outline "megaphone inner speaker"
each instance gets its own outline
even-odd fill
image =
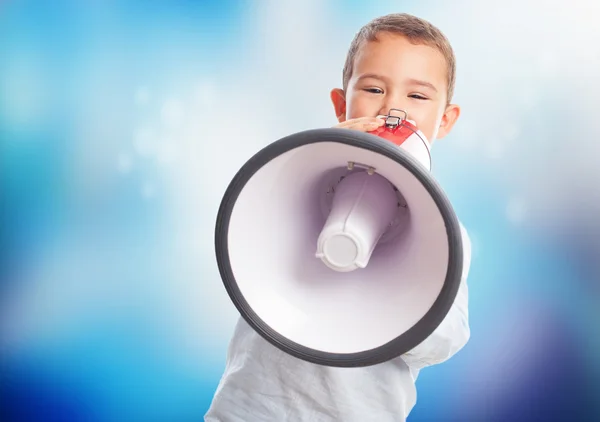
[[[342,129],[319,129],[299,133],[279,140],[260,151],[242,167],[231,183],[222,201],[217,222],[216,239],[217,260],[224,284],[234,304],[248,323],[269,342],[290,354],[311,362],[333,366],[364,366],[379,363],[403,354],[423,341],[439,325],[450,308],[457,292],[462,272],[462,248],[459,223],[444,193],[424,167],[409,155],[390,143],[373,135]],[[387,199],[384,226],[365,266],[351,271],[336,271],[317,257],[317,243],[335,203],[336,194],[344,180],[359,173],[378,177],[388,184],[394,200]],[[366,207],[373,212],[379,212],[382,206],[373,195]]]

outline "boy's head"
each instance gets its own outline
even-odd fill
[[[390,14],[373,20],[363,27],[356,35],[350,46],[343,71],[343,89],[337,88],[331,91],[331,97],[339,123],[361,117],[373,117],[387,114],[391,108],[406,110],[409,120],[414,120],[419,128],[430,141],[442,138],[449,133],[460,113],[460,107],[451,103],[455,82],[455,57],[452,47],[441,31],[425,20],[406,14]]]

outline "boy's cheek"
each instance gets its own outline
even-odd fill
[[[380,113],[378,113],[379,109],[377,107],[369,106],[365,104],[360,105],[356,106],[348,105],[346,112],[346,118],[347,120],[365,117],[374,117]]]
[[[365,117],[373,117],[377,115],[380,107],[379,103],[376,99],[367,97],[360,92],[349,92],[346,105],[346,119],[351,119]]]

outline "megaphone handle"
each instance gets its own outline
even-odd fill
[[[399,127],[402,121],[406,121],[408,119],[408,115],[406,111],[404,110],[392,108],[388,111],[388,114],[380,117],[385,117],[385,125],[390,128],[394,128]],[[392,115],[393,110],[404,114],[404,118],[399,117],[401,116],[396,116]],[[392,119],[395,119],[395,123],[391,123]]]

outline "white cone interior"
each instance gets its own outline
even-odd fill
[[[372,174],[366,171],[360,171],[347,175],[337,186],[334,194],[332,208],[317,241],[317,251],[316,256],[322,260],[325,265],[337,271],[351,271],[361,268],[365,268],[379,240],[389,226],[397,212],[397,197],[393,187],[388,180],[376,173]]]
[[[233,208],[229,224],[228,239],[230,264],[239,289],[251,308],[264,322],[281,335],[303,346],[329,353],[356,353],[379,347],[401,335],[418,322],[429,310],[440,293],[445,280],[449,255],[447,234],[443,219],[433,199],[422,184],[406,169],[387,157],[365,149],[335,142],[323,142],[302,146],[278,156],[256,172],[241,191]],[[408,205],[410,222],[401,236],[377,246],[364,269],[347,272],[334,271],[315,256],[315,246],[326,220],[319,205],[324,175],[330,170],[346,166],[347,162],[357,162],[374,167],[377,173],[391,182],[403,195]]]

